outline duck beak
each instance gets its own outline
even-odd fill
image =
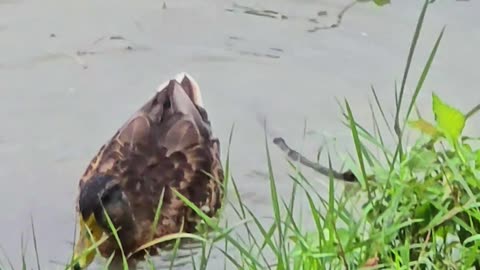
[[[93,214],[92,214],[85,223],[84,219],[80,214],[79,233],[79,237],[76,244],[75,249],[73,261],[77,261],[73,267],[74,270],[79,270],[84,269],[89,266],[92,262],[96,255],[96,249],[103,233],[103,231],[98,225]]]

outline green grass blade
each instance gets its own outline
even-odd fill
[[[10,268],[10,270],[14,270],[15,268],[13,266],[12,262],[7,255],[6,250],[2,247],[4,246],[0,246],[0,250],[2,254],[2,255],[5,259],[6,260],[8,265]]]
[[[427,76],[432,64],[435,57],[441,41],[445,30],[445,27],[443,27],[429,56],[426,64],[423,70],[419,80],[408,108],[407,113],[405,118],[404,127],[401,129],[404,129],[413,108],[416,103],[416,100],[423,86],[425,80]]]
[[[382,118],[384,121],[391,136],[394,137],[394,135],[391,127],[389,122],[386,117],[386,115],[380,102],[377,94],[375,89],[373,85],[372,84],[371,88],[377,107],[381,114]]]
[[[103,270],[109,270],[109,267],[111,264],[115,255],[115,252],[112,252],[111,256],[110,256],[105,264],[105,267],[104,265]]]
[[[25,257],[26,255],[26,249],[27,245],[24,242],[24,237],[22,233],[21,238],[21,256],[22,266],[22,270],[27,270],[27,266]]]
[[[422,29],[423,23],[429,2],[429,0],[425,0],[423,7],[421,11],[411,43],[403,76],[400,89],[395,117],[395,130],[397,133],[398,138],[399,136],[399,141],[401,141],[401,133],[399,121],[400,112],[406,84],[411,64],[417,43]]]
[[[218,248],[219,251],[222,252],[225,257],[228,258],[229,261],[234,264],[237,268],[238,269],[244,269],[241,264],[237,262],[238,261],[234,259],[233,256],[231,256],[228,252]]]
[[[198,215],[208,226],[217,231],[221,230],[220,229],[216,223],[212,221],[210,217],[209,217],[201,210],[187,198],[176,190],[177,189],[172,188],[172,190],[176,196],[180,199]],[[226,239],[241,252],[241,254],[245,256],[254,262],[258,263],[258,262],[248,251],[248,250],[243,247],[239,242],[234,239],[230,235],[226,235]]]
[[[120,249],[122,258],[123,268],[124,270],[128,270],[128,264],[127,259],[125,255],[121,241],[118,235],[117,229],[115,227],[105,208],[102,206],[104,214],[105,218],[106,217],[108,225]]]
[[[265,141],[265,149],[267,157],[267,162],[269,178],[270,188],[270,193],[271,197],[275,223],[277,226],[278,238],[279,242],[279,246],[282,252],[277,254],[277,261],[279,269],[287,269],[287,264],[284,260],[284,257],[287,253],[283,241],[284,238],[282,234],[282,224],[281,220],[280,207],[276,185],[274,176],[274,172],[271,160],[268,144],[266,128],[265,129],[264,135]]]
[[[37,269],[39,270],[41,269],[40,265],[40,261],[38,249],[37,240],[34,223],[33,221],[33,217],[31,215],[31,226],[33,239],[35,255],[37,265]]]
[[[161,209],[163,205],[164,196],[165,188],[163,188],[159,199],[155,213],[154,220],[151,229],[151,234],[150,239],[152,239],[156,233],[157,231],[158,222],[159,222],[161,214]]]
[[[350,127],[352,134],[359,163],[360,163],[360,168],[366,189],[367,189],[368,196],[370,201],[372,201],[372,196],[366,172],[365,165],[363,159],[363,155],[362,144],[360,140],[354,118],[349,104],[347,100],[345,100],[346,107],[348,115],[348,117],[350,121]]]
[[[176,239],[173,250],[173,257],[170,262],[169,269],[171,270],[173,269],[175,260],[177,256],[177,254],[179,247],[181,238],[176,238]],[[181,226],[180,231],[183,232],[184,226],[184,219],[182,219],[182,223]]]

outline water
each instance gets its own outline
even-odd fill
[[[272,130],[309,156],[313,156],[320,145],[335,137],[340,146],[351,150],[351,140],[347,130],[340,124],[340,111],[335,99],[348,98],[358,119],[369,126],[371,120],[368,106],[370,84],[374,84],[389,111],[393,113],[393,82],[400,79],[422,1],[396,1],[390,6],[379,8],[369,3],[359,3],[347,10],[338,28],[311,31],[337,23],[337,13],[351,2],[335,0],[315,1],[272,0],[256,1],[183,0],[167,1],[165,10],[162,1],[117,1],[0,0],[0,138],[0,243],[16,266],[20,263],[21,234],[29,239],[27,255],[33,259],[32,242],[30,236],[30,215],[35,221],[43,269],[55,269],[55,261],[66,262],[70,256],[74,225],[74,203],[78,179],[97,150],[136,109],[151,96],[157,85],[180,71],[188,71],[199,82],[212,123],[225,151],[231,125],[235,124],[234,140],[231,151],[233,172],[246,203],[254,206],[258,215],[271,215],[266,168],[263,131],[257,116],[266,115]],[[420,109],[430,118],[430,94],[433,90],[450,103],[466,111],[480,102],[477,86],[480,38],[480,28],[477,11],[480,7],[478,1],[452,1],[437,1],[429,10],[417,57],[411,71],[411,79],[418,78],[429,51],[443,25],[447,24],[446,33],[420,99]],[[272,146],[272,152],[280,195],[287,196],[292,184],[286,176],[284,156]],[[480,128],[475,126],[476,116],[465,129],[467,133],[478,135]],[[318,132],[303,139],[304,120],[308,119],[308,129]],[[326,192],[326,181],[318,176],[320,191]],[[408,90],[412,88],[414,81],[409,81]]]

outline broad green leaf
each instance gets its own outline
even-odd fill
[[[480,168],[480,150],[477,150],[475,153],[475,166],[476,168]]]
[[[472,162],[475,162],[477,159],[477,153],[472,149],[471,145],[470,145],[466,143],[459,143],[457,146],[457,147],[458,154],[456,155],[461,154],[462,157],[463,155],[464,160]]]
[[[429,169],[436,160],[437,158],[436,153],[432,151],[423,151],[419,152],[415,152],[411,153],[411,157],[410,158],[407,162],[407,166],[413,171],[421,171]]]
[[[435,126],[428,122],[422,119],[421,119],[414,121],[410,121],[409,124],[411,127],[418,130],[422,133],[428,135],[432,137],[439,135],[439,132]]]
[[[383,6],[389,4],[390,4],[390,0],[373,0],[374,3],[379,6]]]
[[[433,110],[437,124],[438,128],[446,134],[450,139],[457,140],[461,134],[465,125],[466,118],[461,112],[454,108],[446,104],[435,94],[433,94]]]
[[[426,226],[431,219],[433,215],[434,207],[427,201],[428,202],[423,202],[423,203],[417,206],[414,212],[413,218],[422,219],[423,219],[423,222],[421,222],[423,226]]]

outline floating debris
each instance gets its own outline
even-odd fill
[[[321,16],[327,16],[328,14],[328,12],[324,10],[320,11],[317,12],[317,16],[323,17]]]
[[[99,38],[95,40],[89,48],[81,50],[77,50],[72,56],[84,69],[88,68],[88,67],[83,60],[82,57],[87,56],[91,56],[99,54],[104,54],[113,52],[117,51],[118,52],[122,52],[129,51],[127,52],[151,50],[149,47],[143,46],[136,44],[132,41],[127,39],[120,35],[113,35],[109,36],[104,36]],[[108,46],[109,45],[105,46],[101,49],[96,47],[101,43],[107,41],[115,41],[116,45],[112,47]],[[122,42],[119,45],[118,42]]]
[[[225,45],[230,51],[234,51],[242,55],[246,55],[251,56],[268,58],[275,59],[281,58],[278,54],[283,52],[283,49],[275,47],[268,47],[264,50],[267,52],[261,52],[253,51],[249,49],[242,48],[238,48],[238,46],[248,46],[248,41],[241,37],[231,35],[231,36],[226,37],[229,38],[225,41]],[[260,46],[255,46],[256,49]]]
[[[90,51],[86,51],[80,50],[76,52],[76,55],[79,56],[92,55],[96,54],[96,52]]]
[[[247,173],[246,176],[251,177],[258,177],[264,179],[268,179],[269,177],[269,176],[268,172],[258,170],[254,169]],[[254,195],[256,194],[252,192],[253,193],[248,193],[246,194]]]
[[[250,7],[241,5],[234,3],[232,8],[226,8],[225,11],[230,12],[234,12],[238,10],[239,11],[244,13],[245,14],[264,17],[268,18],[275,19],[283,20],[288,19],[288,16],[277,11],[269,9],[257,9]]]
[[[280,52],[284,52],[284,50],[280,48],[277,48],[273,47],[269,49],[271,50]]]
[[[234,3],[232,8],[226,8],[224,9],[226,12],[239,13],[263,17],[272,19],[281,20],[285,20],[290,19],[290,17],[278,11],[271,9],[259,9],[247,6]],[[303,17],[299,18],[312,23],[318,23],[317,18],[308,18]],[[329,14],[324,10],[319,10],[316,15],[319,17],[327,16]]]
[[[316,26],[306,31],[311,33],[315,32],[319,30],[323,30],[336,28],[340,26],[341,25],[344,14],[357,3],[357,0],[354,1],[347,5],[338,13],[337,17],[337,21],[329,26]]]
[[[252,51],[240,50],[237,52],[243,55],[258,57],[268,58],[275,59],[279,59],[280,57],[280,55],[275,55],[267,53],[261,53]]]
[[[272,18],[274,19],[278,17],[267,13],[262,13],[261,11],[251,10],[247,10],[243,12],[246,14],[261,16]]]
[[[279,12],[271,10],[263,10],[264,13],[277,14],[279,14]]]
[[[121,36],[110,36],[110,38],[108,39],[113,40],[125,40],[125,38]]]
[[[280,58],[280,56],[278,55],[268,54],[264,54],[264,57],[276,59]]]
[[[243,38],[235,36],[229,36],[228,38],[231,40],[243,40]]]

